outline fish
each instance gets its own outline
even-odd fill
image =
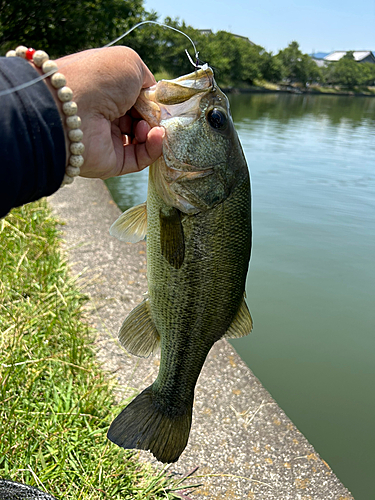
[[[213,70],[204,66],[190,74],[171,80],[162,80],[141,93],[134,107],[151,126],[159,125],[165,128],[162,156],[149,168],[147,201],[124,212],[111,227],[110,233],[125,242],[137,242],[146,237],[148,291],[143,301],[132,310],[123,323],[119,333],[119,340],[128,352],[136,356],[147,357],[161,347],[159,373],[153,384],[142,391],[111,423],[107,436],[112,442],[125,449],[148,449],[157,460],[166,463],[176,462],[187,445],[191,427],[195,385],[212,345],[222,338],[239,338],[251,333],[253,323],[245,298],[245,285],[252,245],[250,175],[244,154],[232,120],[228,99],[215,82]]]

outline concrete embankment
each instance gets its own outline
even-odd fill
[[[215,344],[208,357],[197,385],[192,428],[189,443],[179,461],[171,466],[170,471],[185,474],[197,466],[200,486],[191,497],[196,499],[317,500],[353,500],[352,496],[285,414],[229,344],[224,340]],[[56,214],[65,224],[63,228],[66,245],[73,272],[80,275],[86,291],[90,296],[90,321],[98,330],[97,352],[104,369],[115,374],[123,388],[118,395],[119,400],[133,394],[151,384],[157,374],[159,358],[140,359],[128,355],[117,342],[117,333],[125,317],[141,299],[147,288],[146,275],[146,243],[125,244],[109,236],[108,229],[120,213],[102,181],[78,179],[70,186],[59,190],[50,200]],[[149,452],[140,452],[142,459],[154,460]]]

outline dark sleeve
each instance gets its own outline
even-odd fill
[[[0,57],[0,217],[5,216],[11,208],[30,202],[53,193],[60,187],[64,175],[66,158],[65,141],[61,119],[54,98],[43,81],[6,95],[1,95],[2,91],[16,87],[40,76],[28,62],[18,57]]]

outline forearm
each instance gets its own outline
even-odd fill
[[[1,130],[0,139],[0,217],[4,216],[12,208],[51,194],[59,188],[64,176],[66,161],[66,142],[59,112],[52,94],[43,80],[19,91],[0,97],[1,110],[0,115]],[[13,57],[9,58],[0,58],[0,90],[11,89],[21,84],[36,78],[38,74],[34,68],[26,61],[20,58]]]

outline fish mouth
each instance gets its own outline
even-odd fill
[[[143,118],[152,126],[158,126],[163,124],[162,122],[171,118],[178,117],[190,118],[189,122],[197,118],[199,111],[199,104],[202,96],[211,91],[215,84],[212,68],[208,67],[204,69],[202,68],[194,72],[177,78],[172,80],[161,80],[151,87],[142,90],[134,106]]]

